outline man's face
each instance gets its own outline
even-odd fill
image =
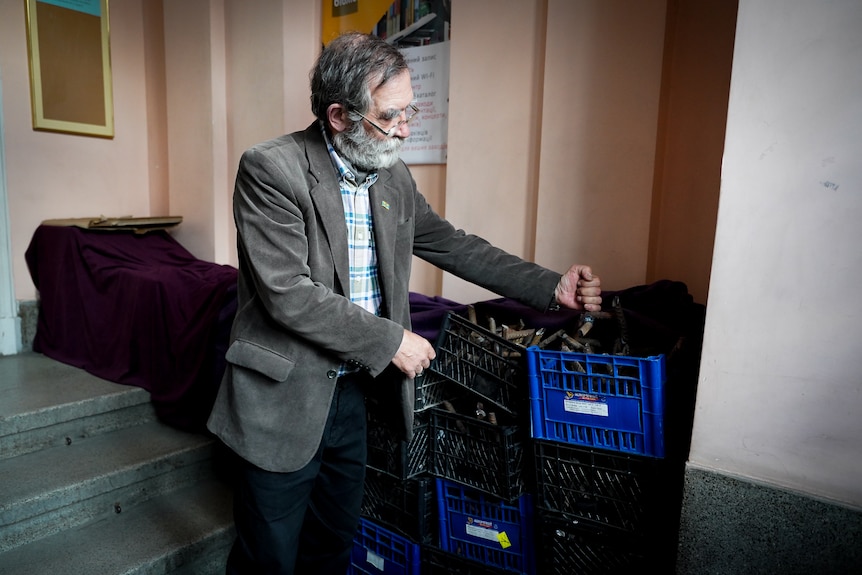
[[[378,88],[372,94],[373,103],[365,118],[353,123],[345,130],[334,134],[333,143],[338,152],[356,168],[367,170],[390,167],[397,162],[403,141],[410,135],[409,125],[405,122],[397,125],[407,117],[413,94],[409,71],[405,71]],[[388,131],[395,128],[391,136],[384,135],[381,130]]]

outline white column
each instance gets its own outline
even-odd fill
[[[2,76],[0,76],[0,225],[0,270],[0,355],[10,355],[18,353],[21,349],[21,329],[17,303],[12,272],[11,242],[6,183],[5,160],[5,147],[2,111]]]

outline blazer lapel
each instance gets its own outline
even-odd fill
[[[399,208],[397,190],[389,186],[390,172],[386,170],[380,170],[378,180],[370,189],[369,197],[372,215],[379,276],[383,301],[391,301],[395,283],[394,257]]]
[[[310,190],[310,195],[332,251],[337,281],[343,294],[349,294],[349,258],[344,210],[337,174],[330,158],[318,124],[314,123],[306,131],[308,144],[306,148],[310,171],[319,183]]]

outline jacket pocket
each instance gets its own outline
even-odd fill
[[[294,365],[293,361],[274,351],[251,342],[244,340],[236,340],[230,346],[225,357],[227,361],[234,365],[255,371],[275,381],[282,382],[286,380]]]

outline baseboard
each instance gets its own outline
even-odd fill
[[[0,318],[0,355],[13,355],[21,351],[21,337],[20,318],[15,317]]]
[[[38,301],[34,300],[23,300],[18,302],[19,309],[18,314],[21,321],[20,326],[21,350],[25,352],[32,351],[38,322],[39,306]]]
[[[696,574],[701,575],[779,574],[784,575],[858,575],[862,574],[862,512],[790,492],[689,466],[685,472],[676,573],[680,575]]]

